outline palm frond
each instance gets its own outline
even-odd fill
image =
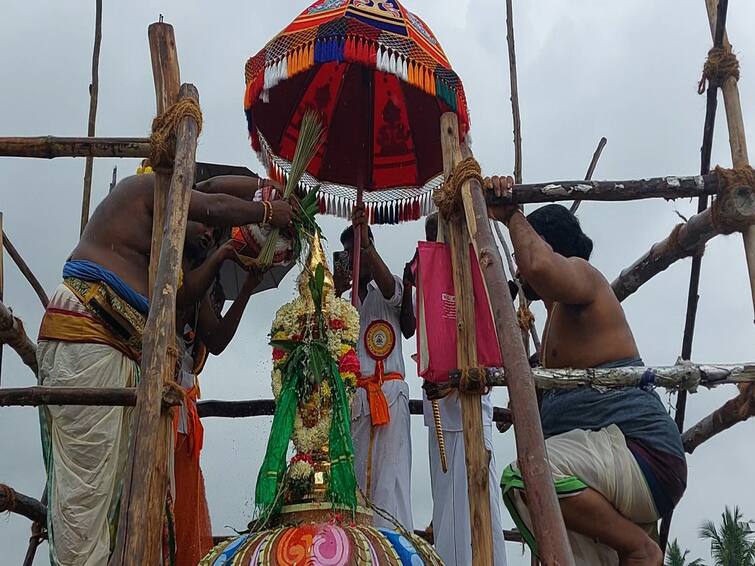
[[[295,194],[295,190],[308,166],[322,144],[324,130],[318,114],[313,110],[309,110],[304,113],[299,131],[299,135],[283,195],[284,200],[291,201],[294,209],[292,217],[294,230],[294,260],[297,260],[303,248],[303,240],[310,241],[314,230],[320,231],[314,219],[317,209],[317,189],[310,191],[300,203]],[[267,268],[271,265],[275,247],[280,231],[276,228],[269,235],[259,255],[258,262],[259,267],[263,269]]]

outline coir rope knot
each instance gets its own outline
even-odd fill
[[[740,68],[736,55],[732,52],[730,47],[714,47],[709,52],[703,68],[702,77],[698,86],[698,93],[703,94],[706,89],[706,81],[710,86],[719,87],[727,78],[732,77],[738,81],[740,76]]]
[[[461,195],[462,186],[468,181],[475,179],[482,184],[483,180],[479,163],[472,157],[468,157],[459,162],[448,177],[441,186],[436,189],[433,195],[433,199],[443,217],[448,218],[462,210]]]
[[[729,169],[716,167],[715,171],[717,175],[719,184],[719,192],[711,208],[712,222],[717,231],[723,234],[731,234],[735,232],[742,232],[755,222],[755,214],[740,210],[738,202],[745,196],[755,200],[755,170],[749,166],[739,168]],[[754,208],[750,206],[750,211]]]
[[[152,125],[152,133],[150,137],[151,150],[150,157],[150,163],[153,169],[171,168],[174,160],[176,147],[176,131],[181,120],[186,117],[194,118],[198,127],[198,134],[202,129],[203,119],[198,100],[191,97],[186,97],[173,104],[164,112],[154,118]]]

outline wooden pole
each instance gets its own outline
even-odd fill
[[[518,94],[518,83],[513,22],[513,15],[512,0],[506,0],[506,11],[507,39],[509,66],[510,89],[512,110],[514,141],[514,177],[517,184],[522,183],[522,147],[521,124],[521,118]]]
[[[102,0],[96,0],[95,28],[95,32],[92,63],[92,79],[89,87],[90,99],[90,103],[88,121],[88,130],[87,135],[92,138],[95,134],[95,128],[98,99],[98,73],[100,50],[102,34],[101,32],[102,16]],[[90,156],[86,158],[85,167],[81,217],[80,233],[83,233],[85,227],[88,221],[90,207],[93,163],[93,157]]]
[[[496,197],[491,190],[484,196],[488,205],[499,205],[511,203],[520,204],[559,202],[575,200],[585,200],[609,202],[615,202],[656,198],[670,199],[698,197],[704,195],[718,194],[719,184],[717,174],[702,176],[669,176],[657,178],[634,180],[610,181],[575,180],[569,181],[553,181],[542,183],[515,185],[511,197]]]
[[[15,513],[23,516],[34,522],[42,523],[46,522],[47,507],[39,501],[33,498],[20,493],[6,485],[0,483],[0,513],[9,512]]]
[[[168,488],[167,465],[170,435],[172,431],[170,414],[162,414],[160,402],[164,380],[174,372],[176,357],[167,353],[176,339],[175,323],[176,313],[175,302],[179,271],[181,266],[191,190],[194,184],[195,158],[199,128],[193,117],[184,117],[179,124],[176,136],[176,154],[168,198],[171,206],[167,208],[166,223],[150,310],[144,333],[141,379],[138,388],[137,404],[134,410],[129,460],[120,503],[120,516],[116,546],[111,561],[114,566],[136,566],[157,564],[160,554],[165,500]],[[180,97],[191,97],[198,100],[198,93],[194,85],[182,85]]]
[[[12,313],[4,304],[0,302],[0,343],[6,343],[13,349],[14,349],[22,360],[36,375],[38,371],[36,355],[36,344],[30,340],[26,333],[22,322],[19,318],[15,317]]]
[[[518,338],[518,325],[511,307],[512,300],[504,274],[503,263],[488,222],[487,210],[481,187],[475,180],[465,183],[462,193],[468,229],[477,254],[488,294],[503,358],[510,376],[508,385],[515,430],[519,466],[523,475],[527,499],[541,556],[544,563],[571,566],[574,562],[555,491],[546,454],[532,374],[522,343]],[[446,139],[445,144],[458,144],[458,126],[455,114],[448,113],[443,116],[441,137]],[[471,156],[469,149],[463,146],[458,157]]]
[[[536,389],[544,390],[589,387],[601,389],[648,386],[658,387],[670,390],[682,390],[696,392],[700,386],[710,388],[725,384],[741,384],[755,382],[755,363],[713,365],[709,364],[695,364],[685,361],[673,366],[647,367],[641,366],[614,368],[556,369],[539,367],[532,369]],[[511,378],[510,371],[503,368],[485,368],[484,377],[487,385],[491,387],[508,386]],[[455,369],[449,371],[449,382],[441,387],[424,387],[429,398],[433,398],[445,387],[458,387],[462,371]]]
[[[489,455],[485,447],[482,423],[482,409],[480,393],[459,390],[461,407],[469,506],[473,564],[481,566],[493,566],[493,540],[488,471]],[[439,218],[444,224],[443,233],[450,247],[456,308],[457,342],[457,359],[462,369],[477,368],[477,353],[475,323],[475,302],[471,270],[469,236],[463,216],[455,219]],[[457,163],[462,160],[459,145],[458,125],[455,114],[445,114],[441,119],[441,141],[444,170],[444,177],[448,179]]]
[[[620,302],[637,291],[639,287],[656,275],[666,269],[677,260],[696,255],[706,243],[721,232],[713,225],[711,209],[707,209],[701,213],[693,216],[665,239],[653,245],[649,251],[629,267],[623,270],[617,279],[612,282],[612,287]],[[749,220],[755,215],[755,197],[750,187],[731,193],[726,213],[731,216]]]
[[[755,403],[749,393],[745,391],[729,401],[686,431],[682,436],[683,444],[686,452],[691,454],[700,445],[714,436],[755,415]]]
[[[7,252],[29,284],[30,284],[39,298],[44,309],[49,303],[49,299],[41,284],[24,260],[7,235],[4,231],[0,231],[4,247]]]
[[[598,145],[593,155],[584,179],[587,181],[591,180],[600,158],[607,142],[607,138],[602,137],[599,141]],[[575,200],[570,207],[572,214],[576,213],[581,203],[581,200]]]
[[[42,136],[38,137],[0,137],[0,157],[15,157],[51,159],[61,157],[99,157],[122,158],[141,158],[148,157],[150,153],[149,139],[133,137],[129,138],[125,137],[114,138],[108,137],[67,137]]]
[[[111,182],[109,186],[109,194],[114,189],[117,183],[117,166],[114,166],[113,169]]]
[[[35,522],[32,523],[31,534],[26,554],[22,566],[33,566],[33,563],[36,553],[38,547],[45,538],[47,538],[46,531],[43,523]]]
[[[0,210],[0,303],[2,303],[4,299],[4,256],[3,249],[4,251],[3,224],[3,214]],[[0,341],[0,382],[1,384],[3,352],[3,343]]]
[[[158,116],[177,101],[180,82],[180,73],[173,26],[161,21],[148,26],[148,34],[156,98],[156,107]],[[155,177],[154,202],[149,285],[150,293],[154,287],[157,267],[165,222],[165,212],[168,189],[170,185],[170,173],[155,170]]]
[[[510,274],[517,287],[517,294],[520,305],[525,303],[528,307],[529,303],[526,298],[522,284],[516,276],[516,269],[514,265],[513,258],[508,245],[497,222],[491,221],[500,244],[504,252],[504,254]],[[521,329],[522,333],[522,338],[525,345],[525,354],[530,357],[528,332],[532,339],[537,354],[539,355],[540,349],[540,341],[535,324],[534,319],[530,322],[528,329]]]
[[[692,258],[687,305],[681,352],[681,360],[690,360],[691,356],[699,297],[699,284],[703,254],[699,253]],[[701,175],[709,174],[715,123],[719,85],[713,80],[708,86],[705,117],[701,150]],[[718,4],[717,22],[715,27],[714,40],[714,47],[722,47],[728,7],[728,0],[720,0]],[[680,390],[676,399],[675,422],[680,433],[684,432],[684,424],[688,394],[686,390]],[[660,528],[659,539],[661,549],[665,554],[673,513],[673,508],[662,520]],[[698,198],[698,214],[708,208],[708,195]]]
[[[733,166],[735,169],[749,166],[745,128],[744,123],[737,80],[732,77],[728,77],[721,86],[727,119],[730,146]],[[750,282],[752,302],[755,308],[755,226],[751,226],[742,234]],[[717,0],[705,0],[709,20],[711,35],[714,40],[716,34]],[[724,31],[722,43],[725,48],[731,48],[726,32]]]
[[[28,406],[57,405],[104,406],[134,406],[137,398],[136,388],[94,388],[33,386],[24,388],[0,388],[0,406]]]
[[[0,406],[31,406],[54,405],[103,406],[135,406],[137,397],[137,388],[92,388],[35,386],[23,388],[0,388]],[[178,387],[163,387],[162,402],[164,407],[171,407],[180,405],[185,397]]]

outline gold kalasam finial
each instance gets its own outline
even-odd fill
[[[329,296],[334,290],[334,283],[333,276],[330,270],[326,256],[324,252],[319,234],[315,233],[311,243],[308,257],[304,268],[299,277],[298,284],[299,293],[303,297],[310,303],[312,303],[312,299],[309,287],[309,281],[314,274],[318,265],[322,265],[325,275],[323,290],[323,298]]]

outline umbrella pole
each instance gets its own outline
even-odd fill
[[[359,303],[359,290],[360,270],[361,248],[361,230],[355,230],[354,231],[352,259],[352,305],[357,307]],[[361,206],[363,203],[363,190],[360,186],[357,191],[357,195],[356,206]]]

